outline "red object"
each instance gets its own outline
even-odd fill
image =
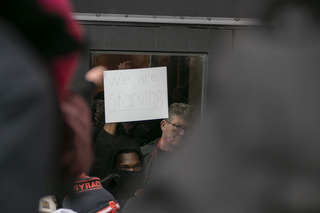
[[[77,68],[78,61],[80,56],[80,52],[77,48],[73,51],[71,51],[63,55],[52,58],[50,62],[52,65],[53,70],[58,91],[59,100],[61,101],[65,99],[68,92],[68,87],[72,79]],[[69,1],[65,0],[38,0],[40,7],[48,13],[59,16],[63,18],[65,22],[65,29],[71,37],[80,43],[82,39],[82,29],[80,24],[79,24],[72,18],[71,13],[73,11]]]

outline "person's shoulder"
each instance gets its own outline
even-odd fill
[[[94,132],[95,130],[94,137],[94,145],[111,146],[111,143],[114,138],[114,136],[105,131],[102,127],[101,129],[95,129]]]
[[[160,138],[157,138],[157,139],[145,145],[140,147],[141,149],[142,155],[145,156],[152,152],[157,146],[158,142]]]

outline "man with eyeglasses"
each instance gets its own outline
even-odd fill
[[[194,116],[194,112],[193,107],[187,104],[183,103],[174,103],[169,106],[169,118],[165,119],[161,121],[160,126],[162,133],[161,137],[141,147],[141,150],[145,160],[145,172],[148,179],[151,168],[154,167],[154,164],[157,164],[160,158],[168,153],[170,153],[176,149],[180,144],[190,123]]]

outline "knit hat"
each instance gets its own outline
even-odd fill
[[[118,211],[120,207],[118,203],[110,193],[101,186],[100,178],[94,177],[90,177],[86,176],[86,177],[80,179],[74,183],[73,188],[73,194],[65,198],[63,202],[63,208],[71,209],[79,213],[114,213]]]
[[[47,195],[49,196],[42,197],[39,202],[39,207],[38,211],[42,213],[50,213],[56,210],[56,205],[53,200],[51,195]]]

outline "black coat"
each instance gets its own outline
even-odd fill
[[[94,162],[92,167],[90,171],[90,176],[99,177],[101,180],[106,177],[111,173],[113,161],[112,160],[113,156],[112,147],[112,141],[114,140],[114,136],[108,133],[103,129],[95,129],[94,142]]]

